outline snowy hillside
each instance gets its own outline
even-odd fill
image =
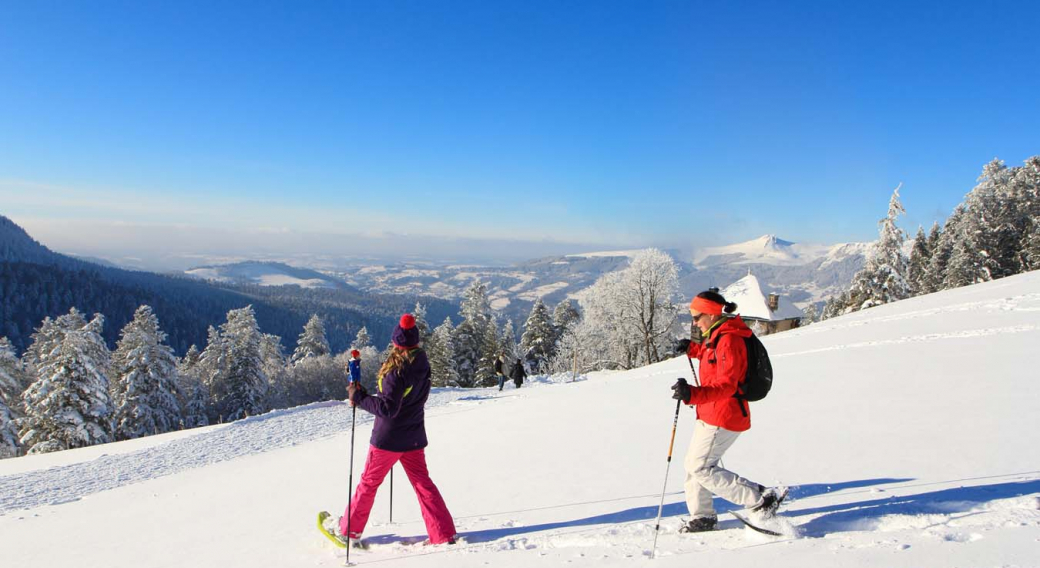
[[[299,268],[276,262],[242,262],[233,264],[198,267],[185,271],[186,275],[202,279],[237,284],[253,284],[263,286],[273,286],[296,285],[302,288],[335,288],[343,284],[335,279],[313,270]]]
[[[744,529],[723,513],[718,531],[695,536],[675,534],[685,513],[682,462],[693,425],[693,412],[681,411],[656,560],[649,560],[675,405],[668,388],[678,376],[691,377],[685,357],[626,372],[598,373],[572,383],[541,381],[519,390],[442,390],[432,394],[427,413],[429,471],[442,491],[465,541],[455,546],[417,546],[425,534],[416,502],[400,468],[395,476],[393,524],[389,523],[388,485],[380,489],[367,535],[373,549],[350,554],[359,565],[456,567],[603,566],[848,567],[929,566],[1040,566],[1040,415],[1036,411],[1040,387],[1027,361],[1040,343],[1040,271],[990,283],[924,296],[765,338],[778,379],[770,398],[752,405],[753,426],[724,457],[725,465],[758,482],[791,486],[793,499],[780,511],[791,526],[791,536],[772,539]],[[344,557],[313,528],[316,511],[326,508],[339,515],[347,499],[350,409],[341,403],[324,403],[270,414],[227,425],[66,452],[0,461],[0,543],[4,567],[230,567],[342,566]],[[359,412],[354,482],[362,469],[371,420]],[[717,501],[720,514],[732,506]]]

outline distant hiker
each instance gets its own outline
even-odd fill
[[[426,353],[420,346],[419,331],[411,314],[404,314],[392,334],[393,349],[378,373],[378,394],[368,394],[358,381],[348,384],[349,403],[376,416],[366,464],[349,510],[340,520],[340,533],[348,536],[353,544],[358,543],[368,521],[377,490],[394,464],[400,461],[418,498],[423,518],[431,544],[455,543],[456,530],[451,515],[438,489],[429,476],[424,451],[428,443],[424,422],[424,407],[430,391],[430,368]]]
[[[511,370],[511,376],[517,389],[520,388],[527,375],[521,359],[518,357]]]
[[[687,505],[692,518],[679,532],[697,532],[713,530],[717,524],[717,515],[712,503],[713,494],[748,509],[762,519],[774,515],[784,495],[775,490],[745,479],[719,465],[722,456],[743,431],[750,429],[750,412],[745,401],[734,397],[747,372],[748,357],[744,339],[753,334],[738,315],[731,315],[737,308],[736,304],[727,302],[718,292],[707,291],[699,294],[690,304],[690,312],[697,330],[691,340],[680,342],[680,348],[690,357],[700,360],[700,386],[691,386],[682,378],[673,387],[673,398],[696,406],[697,420],[685,461],[686,476],[685,487]]]
[[[360,383],[361,379],[360,357],[360,353],[357,349],[350,351],[351,358],[348,362],[349,382],[354,383]]]
[[[502,391],[506,380],[506,377],[503,372],[504,354],[498,357],[495,361],[494,370],[498,379],[498,383],[499,391]]]

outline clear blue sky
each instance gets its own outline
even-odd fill
[[[326,232],[382,232],[627,245],[726,244],[770,233],[795,241],[830,242],[873,239],[893,188],[902,181],[907,230],[945,217],[971,187],[983,164],[996,156],[1013,166],[1040,152],[1040,42],[1036,38],[1040,2],[701,2],[193,1],[0,1],[0,214],[57,227],[66,221]]]

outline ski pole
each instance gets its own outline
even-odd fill
[[[674,443],[679,415],[682,401],[677,399],[676,408],[668,454],[665,479],[655,527],[655,533],[653,546],[650,559],[654,559],[656,550],[656,545],[659,532],[660,522],[663,510],[663,506],[672,457]]]
[[[392,524],[393,520],[392,514],[393,510],[393,467],[391,466],[390,474],[389,499],[389,523]]]
[[[352,423],[351,432],[350,455],[349,461],[350,467],[348,486],[350,491],[353,492],[353,480],[354,442],[354,434],[356,423],[356,406],[352,406]],[[352,494],[348,498],[348,504],[347,513],[348,517],[347,526],[347,541],[345,567],[350,565],[349,556],[351,545],[351,538],[352,534],[351,529],[352,503]]]

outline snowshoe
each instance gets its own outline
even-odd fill
[[[691,533],[706,532],[714,530],[717,526],[718,522],[716,516],[706,516],[692,519],[684,524],[679,530],[680,533]]]

